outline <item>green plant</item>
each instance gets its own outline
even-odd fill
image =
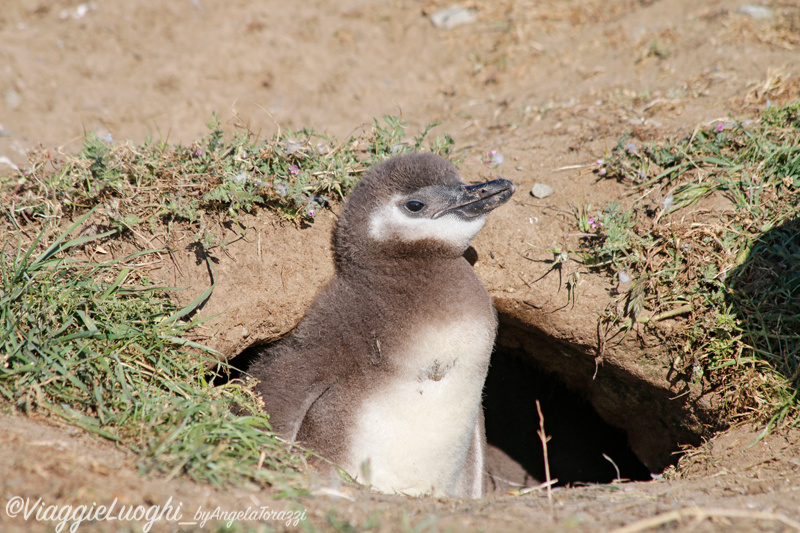
[[[385,117],[365,139],[350,138],[344,144],[309,129],[278,132],[272,139],[261,141],[249,131],[229,137],[215,115],[205,138],[188,146],[173,146],[150,139],[138,146],[88,134],[80,154],[61,156],[42,150],[32,154],[30,166],[0,185],[0,195],[5,212],[0,267],[0,398],[18,410],[50,413],[138,452],[140,468],[215,483],[251,481],[282,486],[286,495],[303,489],[302,457],[291,454],[269,429],[268,416],[261,414],[251,383],[235,381],[214,388],[208,381],[209,372],[228,369],[212,350],[187,339],[186,332],[198,324],[189,318],[214,289],[213,284],[189,305],[177,310],[164,288],[149,281],[145,265],[159,251],[146,249],[102,264],[88,259],[97,249],[134,234],[140,243],[164,224],[169,232],[175,223],[194,231],[195,245],[206,250],[227,244],[217,230],[227,219],[237,223],[243,213],[265,208],[288,220],[311,220],[317,210],[347,194],[370,164],[397,152],[420,149],[433,124],[409,142],[403,137],[406,124],[398,117]],[[450,153],[452,138],[436,139],[430,149],[443,156]],[[64,231],[60,225],[65,218],[76,220]],[[84,236],[72,237],[79,227]],[[59,236],[48,243],[51,232]]]
[[[730,420],[753,416],[764,421],[797,420],[800,409],[797,399],[800,386],[800,137],[799,103],[768,109],[757,123],[726,122],[699,129],[676,142],[636,145],[625,135],[599,164],[598,175],[607,179],[617,179],[637,189],[638,200],[625,210],[615,203],[605,207],[599,228],[583,237],[579,254],[586,265],[604,269],[631,282],[620,283],[621,295],[603,316],[601,331],[606,331],[605,343],[641,325],[668,344],[674,357],[670,370],[701,387],[718,391],[725,403]],[[682,320],[681,327],[662,332],[660,322],[668,318]],[[705,200],[714,201],[715,209],[703,209]],[[578,224],[583,231],[588,230],[583,215]],[[722,199],[728,203],[720,209]]]
[[[219,365],[210,349],[181,337],[194,323],[186,319],[213,288],[187,307],[176,309],[162,287],[153,286],[134,266],[153,252],[139,252],[103,264],[80,259],[83,246],[117,236],[118,229],[69,239],[70,235],[94,213],[90,210],[45,247],[43,230],[28,247],[4,245],[0,267],[0,396],[20,410],[52,413],[91,432],[117,442],[139,453],[141,469],[188,475],[194,479],[217,483],[250,480],[260,483],[301,486],[296,475],[300,464],[268,430],[268,418],[262,414],[236,415],[232,408],[258,414],[257,402],[248,385],[234,382],[222,387],[212,387],[206,379],[208,364]]]
[[[197,233],[210,232],[218,220],[228,218],[236,222],[241,214],[259,209],[271,210],[288,220],[311,220],[318,210],[345,196],[371,164],[394,154],[423,149],[424,141],[436,122],[409,141],[404,137],[407,124],[398,116],[385,116],[382,124],[376,118],[374,129],[362,138],[351,138],[341,143],[330,137],[310,129],[280,130],[272,139],[262,140],[248,130],[232,136],[226,135],[218,118],[213,115],[208,124],[209,132],[203,139],[187,146],[173,146],[148,139],[142,144],[118,143],[90,132],[85,138],[83,150],[79,154],[60,156],[43,149],[32,154],[30,166],[1,190],[19,224],[33,223],[34,219],[78,215],[91,207],[102,206],[101,213],[120,230],[131,231],[163,222],[190,222]],[[428,149],[446,157],[452,148],[452,139],[446,135],[433,141]]]

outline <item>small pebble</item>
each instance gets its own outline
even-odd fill
[[[8,90],[5,94],[6,105],[12,110],[19,108],[22,102],[22,98],[20,94],[13,90]]]
[[[535,183],[531,190],[531,194],[535,197],[539,199],[543,199],[553,194],[553,190],[551,186],[541,183]]]
[[[618,273],[618,277],[619,281],[621,284],[625,284],[630,283],[631,280],[630,275],[626,272],[622,271]]]
[[[430,16],[431,21],[435,27],[449,30],[461,25],[473,23],[477,20],[477,14],[473,10],[454,5],[453,7],[439,11]]]
[[[770,8],[760,5],[746,4],[741,6],[737,9],[737,13],[745,15],[757,20],[765,20],[773,17],[773,12]]]
[[[79,5],[73,9],[66,9],[62,10],[59,16],[60,20],[65,20],[70,18],[77,19],[83,18],[91,9],[96,9],[96,5],[92,2],[93,3],[83,3]]]

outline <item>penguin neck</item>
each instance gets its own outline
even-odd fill
[[[396,288],[403,292],[408,292],[410,287],[420,288],[434,284],[438,285],[463,282],[464,277],[476,278],[471,266],[462,254],[418,254],[400,254],[373,256],[362,260],[337,264],[337,270],[341,276],[356,283],[367,283],[385,289]]]

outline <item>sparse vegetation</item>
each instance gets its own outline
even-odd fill
[[[273,435],[258,428],[269,428],[266,415],[238,416],[231,413],[233,402],[257,414],[256,401],[248,386],[239,383],[213,388],[206,381],[206,364],[220,364],[209,357],[209,349],[182,339],[180,335],[195,324],[186,319],[198,302],[178,310],[161,287],[153,286],[136,265],[153,252],[146,251],[101,264],[78,259],[75,253],[81,246],[117,235],[117,230],[69,239],[70,235],[89,218],[90,210],[40,253],[33,253],[43,233],[25,250],[7,243],[2,252],[2,291],[0,295],[0,395],[11,405],[26,412],[39,411],[55,414],[86,430],[130,447],[141,455],[140,464],[145,471],[156,470],[173,475],[186,474],[195,479],[218,483],[246,479],[268,484],[287,481],[300,464]]]
[[[216,116],[208,122],[209,134],[201,140],[188,146],[175,146],[149,139],[138,146],[88,134],[81,153],[63,156],[41,148],[30,156],[30,166],[3,184],[2,193],[11,215],[19,225],[36,224],[51,218],[76,216],[90,208],[100,206],[109,226],[125,231],[154,227],[158,223],[189,222],[196,230],[196,239],[207,245],[215,243],[218,237],[213,230],[217,222],[236,221],[239,214],[259,208],[272,210],[288,220],[310,219],[331,200],[342,198],[358,180],[359,175],[375,161],[413,149],[420,149],[433,124],[412,140],[404,139],[406,124],[400,117],[386,116],[383,127],[376,119],[374,130],[363,138],[351,138],[342,143],[309,129],[295,131],[281,130],[270,140],[260,140],[248,130],[227,138]],[[446,135],[433,141],[430,150],[446,156],[452,148],[452,140]]]
[[[800,378],[800,101],[783,107],[767,109],[758,122],[719,122],[675,142],[636,144],[626,136],[599,164],[598,176],[631,184],[637,196],[628,210],[615,203],[604,207],[595,228],[589,228],[587,211],[580,215],[581,230],[595,234],[582,240],[581,256],[586,264],[611,271],[619,280],[620,295],[601,319],[606,343],[642,326],[671,346],[674,357],[671,370],[688,381],[721,392],[730,421],[754,417],[771,425],[784,420],[798,421]],[[681,326],[668,331],[661,327],[661,320],[678,317]]]
[[[138,452],[142,469],[217,483],[250,481],[282,487],[287,494],[303,489],[302,461],[269,431],[268,417],[261,414],[249,384],[235,381],[214,388],[209,383],[209,370],[225,371],[225,364],[216,360],[212,350],[183,337],[196,323],[190,316],[211,293],[213,286],[184,308],[177,309],[162,287],[148,280],[146,263],[160,251],[146,249],[105,263],[90,260],[91,250],[157,223],[181,223],[195,228],[201,245],[209,247],[208,227],[256,208],[270,209],[289,219],[310,218],[326,201],[325,194],[339,199],[354,185],[363,169],[376,160],[421,144],[428,130],[410,142],[403,141],[404,123],[397,117],[387,119],[387,129],[377,126],[371,139],[351,139],[341,144],[307,130],[280,133],[272,141],[258,142],[249,132],[227,140],[215,118],[210,124],[211,134],[188,148],[149,141],[140,146],[113,143],[90,133],[80,154],[56,158],[44,150],[33,154],[31,167],[2,185],[6,222],[0,267],[0,397],[19,411],[50,413]],[[438,139],[432,149],[445,154],[452,141]],[[61,225],[72,217],[76,221],[64,230]]]

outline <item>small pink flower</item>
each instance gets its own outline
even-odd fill
[[[487,154],[484,160],[484,164],[489,165],[496,167],[500,165],[504,162],[504,158],[502,154],[501,154],[495,150],[490,150]]]
[[[722,123],[720,123],[716,125],[716,130],[718,133],[723,131],[725,129],[725,125]]]
[[[202,149],[199,149],[199,148],[195,150],[193,154],[195,158],[196,157],[200,157],[203,153]]]
[[[290,164],[289,166],[289,170],[290,174],[295,175],[299,172],[299,167],[293,164]]]
[[[309,212],[309,216],[314,217],[315,213],[314,209],[311,209]]]
[[[600,218],[590,217],[588,220],[591,229],[597,229],[601,227],[603,223],[598,219]]]

